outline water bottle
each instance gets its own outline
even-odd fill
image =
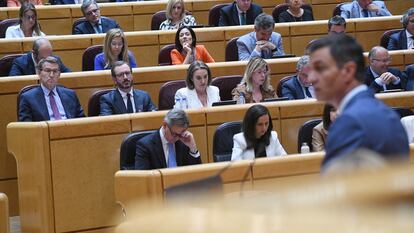
[[[177,97],[175,100],[175,106],[173,106],[177,109],[182,109],[181,104],[181,98]]]
[[[182,110],[187,109],[188,109],[188,104],[187,99],[185,96],[181,98],[181,109],[184,109]]]
[[[240,93],[239,97],[237,101],[237,104],[245,104],[245,98],[244,93]]]
[[[303,142],[300,150],[301,154],[310,153],[310,149],[307,143],[305,142]]]

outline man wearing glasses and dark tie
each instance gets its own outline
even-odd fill
[[[86,20],[76,25],[73,30],[72,34],[94,34],[105,33],[109,30],[113,28],[121,28],[116,21],[107,17],[101,17],[99,7],[95,1],[91,0],[84,0],[81,6],[81,10]]]
[[[142,112],[152,111],[156,111],[156,107],[153,103],[148,93],[144,91],[136,89],[133,89],[133,79],[132,70],[130,66],[126,62],[122,61],[118,61],[114,63],[111,69],[111,75],[115,85],[116,89],[107,93],[101,97],[100,102],[100,114],[101,116],[117,114],[133,113]]]
[[[40,60],[37,66],[37,72],[39,77],[40,85],[25,92],[20,96],[19,109],[18,116],[19,114],[19,121],[34,121],[61,120],[73,118],[84,117],[84,113],[77,96],[74,91],[58,85],[57,86],[60,75],[59,61],[54,57],[50,56]]]
[[[197,164],[201,163],[200,153],[199,152],[192,133],[188,131],[189,121],[187,114],[183,110],[177,109],[171,109],[166,115],[163,121],[161,128],[155,132],[142,138],[137,143],[135,161],[135,169],[140,170],[145,170],[163,168],[173,168],[179,166],[183,166]]]

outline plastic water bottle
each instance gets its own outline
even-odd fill
[[[186,97],[182,97],[181,100],[181,109],[184,109],[182,110],[187,109],[188,109],[188,105],[187,98]]]
[[[237,104],[245,104],[245,98],[244,93],[240,93],[239,97],[237,101]]]
[[[305,142],[303,142],[301,148],[300,152],[302,153],[300,154],[310,153],[310,149],[307,143]]]
[[[178,98],[178,96],[175,100],[175,106],[173,106],[177,109],[181,109],[182,108],[181,105],[181,98]]]

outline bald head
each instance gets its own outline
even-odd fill
[[[388,68],[391,60],[389,55],[388,50],[380,46],[376,46],[371,49],[368,56],[370,65],[370,66],[373,71],[379,75],[388,71]]]
[[[32,51],[36,62],[39,62],[40,60],[49,56],[52,56],[53,51],[52,46],[49,40],[45,38],[38,38],[40,39],[36,39],[33,43]]]

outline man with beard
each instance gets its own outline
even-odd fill
[[[111,67],[111,73],[116,89],[102,96],[100,100],[100,116],[108,115],[140,112],[155,111],[156,108],[147,92],[140,90],[134,89],[132,88],[133,82],[132,70],[126,62],[122,61],[118,61]]]

